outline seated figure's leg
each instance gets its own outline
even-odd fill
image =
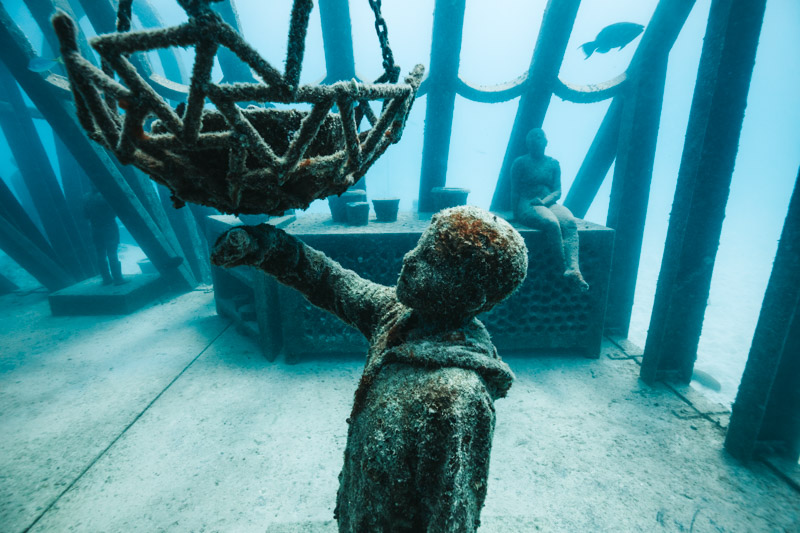
[[[565,259],[565,270],[564,275],[569,278],[577,284],[580,290],[585,291],[589,289],[589,285],[585,281],[580,271],[579,260],[579,237],[576,224],[575,219],[570,210],[562,205],[555,204],[549,208],[553,214],[557,217],[561,229]]]
[[[547,207],[540,205],[528,205],[524,209],[520,209],[517,218],[519,222],[528,226],[542,231],[546,242],[546,247],[554,253],[558,262],[557,269],[565,269],[565,263],[564,248],[562,240],[562,234],[558,219],[554,213]]]

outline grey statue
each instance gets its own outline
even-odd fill
[[[103,285],[121,285],[127,282],[122,275],[121,266],[118,256],[118,250],[120,242],[120,235],[116,220],[116,214],[97,189],[92,186],[92,190],[84,197],[84,214],[90,223],[92,239],[96,254],[96,264],[102,278]]]
[[[543,231],[548,247],[554,251],[564,270],[564,274],[580,291],[587,291],[590,287],[581,274],[579,264],[579,238],[575,219],[570,210],[556,202],[561,197],[561,173],[558,161],[544,154],[547,140],[542,129],[534,128],[526,136],[527,154],[515,159],[511,167],[512,187],[512,197],[515,220],[523,224]]]
[[[521,236],[505,221],[477,207],[463,206],[440,211],[404,260],[396,287],[382,286],[361,277],[279,229],[266,224],[233,228],[219,238],[212,254],[212,263],[227,267],[246,265],[257,267],[304,294],[311,303],[330,312],[357,329],[369,340],[369,352],[348,422],[348,434],[335,511],[340,532],[475,532],[487,491],[489,462],[495,419],[493,400],[505,396],[514,378],[510,369],[499,357],[485,328],[475,317],[508,297],[522,283],[527,271],[527,249]]]

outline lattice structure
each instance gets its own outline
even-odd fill
[[[103,59],[104,71],[95,67],[78,53],[75,21],[60,11],[52,19],[73,91],[79,119],[91,138],[112,151],[123,163],[136,165],[158,182],[170,188],[178,204],[187,201],[211,206],[226,213],[279,214],[289,208],[305,208],[313,200],[343,192],[365,173],[390,145],[399,141],[424,70],[418,65],[401,84],[364,84],[353,81],[324,86],[298,85],[311,0],[296,0],[292,11],[286,65],[283,75],[267,62],[208,6],[209,0],[178,0],[190,18],[187,23],[161,30],[106,34],[90,41]],[[128,55],[172,46],[195,47],[195,58],[187,101],[174,108],[143,79],[129,60]],[[261,78],[262,83],[213,83],[210,78],[216,52],[221,45],[231,50]],[[236,104],[242,102],[300,104],[311,104],[311,111],[269,108],[251,105],[245,109]],[[377,117],[368,105],[369,101],[383,101],[382,112]],[[363,117],[368,118],[370,130],[358,132]],[[206,109],[206,98],[217,107]],[[114,80],[114,71],[123,83]]]
[[[599,354],[613,243],[613,230],[579,221],[581,270],[590,286],[589,292],[582,292],[563,277],[563,272],[555,268],[556,258],[548,254],[544,236],[540,231],[516,226],[525,240],[529,250],[528,276],[521,287],[510,297],[490,311],[479,316],[491,334],[493,342],[502,353],[563,350],[595,357]],[[322,216],[310,215],[288,226],[287,230],[311,246],[324,252],[343,266],[371,280],[387,285],[395,285],[405,254],[414,247],[428,222],[415,217],[410,221],[401,214],[399,222],[388,225],[374,224],[366,229],[324,225]],[[326,353],[361,354],[366,347],[363,337],[355,330],[344,325],[333,316],[316,308],[294,290],[277,285],[280,317],[276,319],[283,332],[282,343],[288,360],[297,360]]]

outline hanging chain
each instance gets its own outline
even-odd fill
[[[390,48],[388,36],[388,28],[386,22],[381,14],[381,0],[368,0],[375,16],[375,28],[380,43],[383,59],[383,65],[385,72],[375,83],[387,82],[392,83],[396,83],[399,77],[400,67],[395,65],[391,48]]]

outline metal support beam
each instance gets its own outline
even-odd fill
[[[39,74],[29,70],[27,66],[35,54],[24,34],[14,22],[2,4],[0,4],[0,57],[51,126],[109,203],[153,264],[164,275],[170,277],[184,287],[190,287],[191,274],[185,264],[175,268],[174,256],[161,231],[146,212],[107,154],[98,146],[89,142],[77,121],[72,104],[61,98],[58,90]]]
[[[211,273],[208,255],[204,253],[206,246],[199,234],[198,227],[188,207],[184,207],[177,209],[173,206],[170,190],[160,184],[157,188],[162,208],[168,219],[182,250],[182,254],[187,261],[194,277],[198,282],[211,283]]]
[[[690,382],[709,293],[713,268],[718,247],[746,103],[765,6],[765,0],[714,0],[711,6],[676,189],[641,372],[642,379],[649,383],[664,378],[686,383]]]
[[[185,84],[188,78],[183,64],[175,52],[175,48],[167,49],[161,48],[156,51],[160,61],[166,77],[172,81]],[[158,13],[147,0],[135,0],[132,5],[133,12],[139,19],[142,25],[146,28],[164,28],[165,25]]]
[[[606,329],[621,336],[627,335],[633,303],[651,183],[658,131],[666,77],[667,62],[665,56],[650,64],[641,76],[636,77],[628,88],[623,103],[616,161],[606,225],[616,230],[615,241],[606,318]]]
[[[110,0],[77,0],[82,8],[97,34],[111,33],[116,32],[117,15],[115,3]],[[132,54],[128,58],[137,70],[141,73],[143,78],[149,79],[152,72],[152,68],[146,55],[142,54]],[[48,33],[52,34],[54,32],[50,31]]]
[[[10,280],[6,277],[0,273],[0,295],[8,294],[15,291],[19,289],[19,288],[14,282]]]
[[[617,147],[623,104],[622,99],[615,98],[610,105],[605,116],[564,201],[564,205],[578,218],[583,218],[594,200],[617,154]]]
[[[64,270],[24,234],[9,220],[0,213],[0,248],[40,283],[52,292],[66,287],[75,282],[74,278]]]
[[[21,234],[35,246],[54,263],[58,262],[57,255],[47,240],[34,223],[19,201],[14,195],[11,190],[1,178],[0,180],[0,215],[12,223]]]
[[[755,454],[766,453],[780,456],[795,464],[800,456],[800,276],[800,173],[798,175],[775,260],[744,373],[733,409],[724,447],[734,456],[746,462]]]
[[[429,90],[427,96],[418,209],[422,212],[428,212],[434,209],[431,189],[445,185],[459,66],[465,6],[466,0],[436,0],[434,14],[429,79],[428,77]]]
[[[255,83],[256,81],[249,67],[242,61],[230,50],[226,47],[220,46],[217,51],[217,56],[224,78],[227,83],[241,82]],[[221,16],[223,20],[234,28],[236,32],[241,34],[240,21],[233,0],[224,0],[217,3],[211,3],[212,8]]]
[[[623,107],[624,93],[620,97],[615,96],[592,144],[563,203],[579,218],[585,216],[617,155],[617,145],[619,141],[619,125]],[[671,16],[670,9],[660,9],[655,12],[642,37],[643,46],[638,46],[631,61],[631,66],[651,63],[650,55],[664,53],[670,49],[685,22],[685,17]],[[648,42],[662,43],[662,46],[646,46]],[[623,84],[627,84],[631,76],[625,75]],[[674,9],[683,10],[685,6],[676,5]]]
[[[94,254],[94,247],[92,241],[90,225],[84,210],[85,197],[90,191],[90,183],[89,178],[74,158],[58,135],[54,135],[57,156],[61,177],[62,186],[67,204],[79,234],[83,246],[89,253],[92,258]],[[92,275],[96,274],[95,261],[91,261],[91,271]]]
[[[43,50],[43,57],[57,57],[59,46],[57,39],[50,23],[50,19],[57,9],[64,11],[75,20],[81,19],[75,12],[69,0],[23,0],[43,34],[46,44],[51,50]],[[82,56],[95,63],[95,55],[83,32],[79,30],[77,38],[79,48]],[[62,63],[53,68],[65,75],[66,73]]]
[[[640,52],[628,70],[629,76],[624,98],[614,175],[606,225],[616,230],[606,321],[606,328],[616,334],[627,336],[633,303],[650,189],[663,97],[667,65],[669,53],[694,4],[694,0],[660,0],[639,46]]]
[[[49,241],[56,254],[58,263],[77,281],[88,277],[93,271],[88,251],[84,248],[54,171],[49,161],[46,151],[32,119],[27,113],[21,93],[14,78],[5,66],[0,63],[0,98],[10,103],[17,113],[0,115],[0,124],[43,226]]]
[[[326,75],[324,83],[330,84],[343,80],[350,80],[356,77],[355,70],[351,23],[348,0],[319,0],[319,5],[326,66]]]
[[[581,0],[549,0],[545,10],[530,66],[527,87],[521,97],[491,205],[492,210],[512,210],[510,170],[511,166],[516,158],[528,152],[525,146],[525,137],[531,129],[541,127],[556,83],[558,74]]]

